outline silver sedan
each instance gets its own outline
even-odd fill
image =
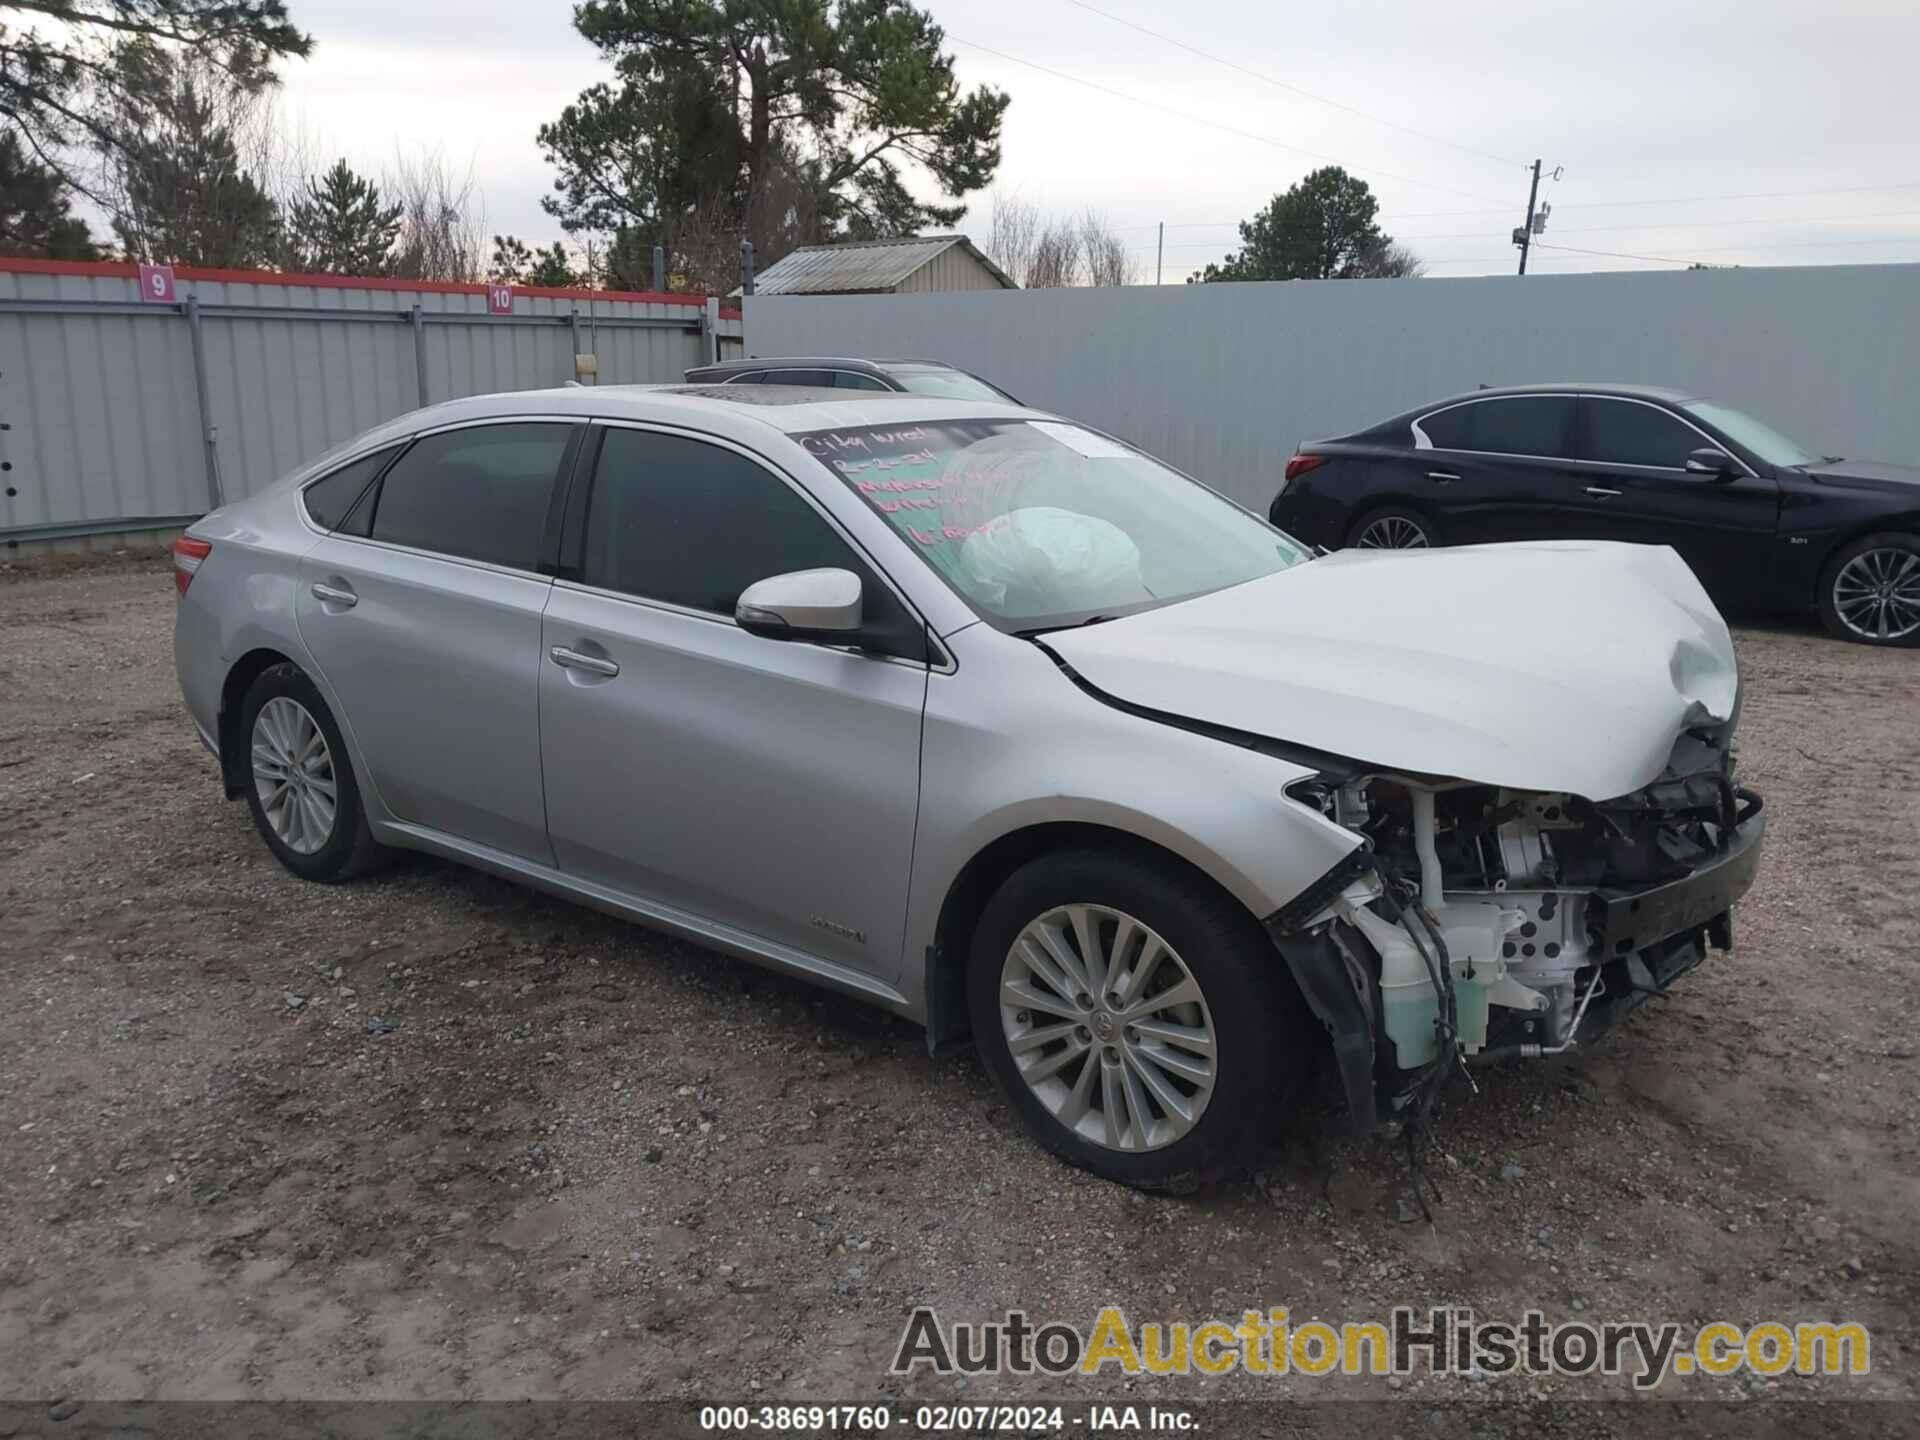
[[[1064,1157],[1125,1183],[1178,1188],[1244,1163],[1311,1065],[1333,1066],[1360,1124],[1406,1114],[1463,1055],[1563,1048],[1696,962],[1753,872],[1759,807],[1728,800],[1735,675],[1725,627],[1671,552],[1610,545],[1320,557],[1202,485],[1107,435],[1012,404],[772,387],[582,388],[470,398],[403,416],[194,525],[176,546],[178,673],[192,720],[274,856],[306,880],[340,882],[396,847],[428,851],[810,978],[925,1024],[935,1047],[970,1038],[1037,1138]],[[1660,921],[1627,919],[1610,897],[1654,892]]]

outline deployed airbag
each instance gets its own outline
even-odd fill
[[[957,562],[966,590],[996,609],[1006,604],[1010,595],[1043,594],[1060,610],[1149,598],[1140,576],[1141,558],[1137,545],[1125,531],[1105,520],[1054,506],[1034,506],[1012,510],[966,538]]]

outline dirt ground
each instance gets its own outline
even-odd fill
[[[1330,1111],[1310,1114],[1257,1175],[1191,1199],[1149,1199],[1061,1167],[1028,1142],[971,1055],[933,1061],[912,1026],[728,959],[451,866],[417,859],[343,889],[302,884],[274,863],[239,804],[227,804],[175,693],[170,577],[149,561],[0,579],[0,1398],[691,1397],[715,1400],[991,1396],[1514,1398],[1624,1395],[1623,1379],[1433,1377],[937,1381],[886,1376],[910,1307],[931,1302],[946,1320],[994,1318],[1010,1306],[1084,1327],[1110,1302],[1138,1321],[1288,1306],[1294,1318],[1372,1319],[1395,1304],[1471,1304],[1479,1316],[1666,1320],[1859,1319],[1874,1330],[1873,1375],[1855,1380],[1743,1377],[1668,1381],[1662,1396],[1830,1395],[1914,1399],[1920,1274],[1920,652],[1874,652],[1799,629],[1744,630],[1743,777],[1770,801],[1769,851],[1737,922],[1737,943],[1586,1054],[1492,1070],[1450,1092],[1437,1131],[1435,1224],[1407,1218],[1400,1153],[1381,1141],[1340,1139]]]

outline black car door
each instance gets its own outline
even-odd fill
[[[1579,450],[1587,480],[1581,488],[1591,534],[1637,543],[1670,545],[1687,561],[1711,596],[1725,604],[1755,604],[1773,591],[1780,488],[1771,476],[1757,474],[1744,462],[1733,459],[1730,474],[1716,477],[1687,471],[1688,454],[1703,448],[1723,449],[1711,436],[1669,409],[1652,401],[1617,396],[1583,395]]]
[[[1574,395],[1548,393],[1469,400],[1426,415],[1415,422],[1416,450],[1409,463],[1418,478],[1408,482],[1426,496],[1447,543],[1520,540],[1567,534],[1566,495],[1577,485],[1571,460],[1577,404]]]

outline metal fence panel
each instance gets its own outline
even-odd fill
[[[552,387],[575,378],[575,353],[596,354],[599,384],[674,382],[716,348],[723,357],[739,351],[741,322],[723,314],[716,335],[703,334],[704,302],[517,292],[512,317],[491,315],[484,290],[301,283],[291,278],[185,271],[176,288],[199,312],[206,369],[208,411],[223,493],[228,500],[252,493],[324,449],[421,404],[422,368],[428,402],[493,391]],[[0,540],[11,544],[141,528],[128,521],[180,522],[209,508],[211,492],[187,306],[142,305],[131,266],[57,266],[0,259],[0,522]]]
[[[1889,265],[1016,291],[864,297],[754,296],[745,300],[747,354],[925,355],[974,370],[1034,405],[1074,416],[1137,444],[1263,510],[1296,443],[1345,432],[1440,396],[1486,384],[1603,380],[1675,385],[1746,409],[1819,452],[1920,463],[1920,408],[1913,396],[1920,365],[1920,265]]]

